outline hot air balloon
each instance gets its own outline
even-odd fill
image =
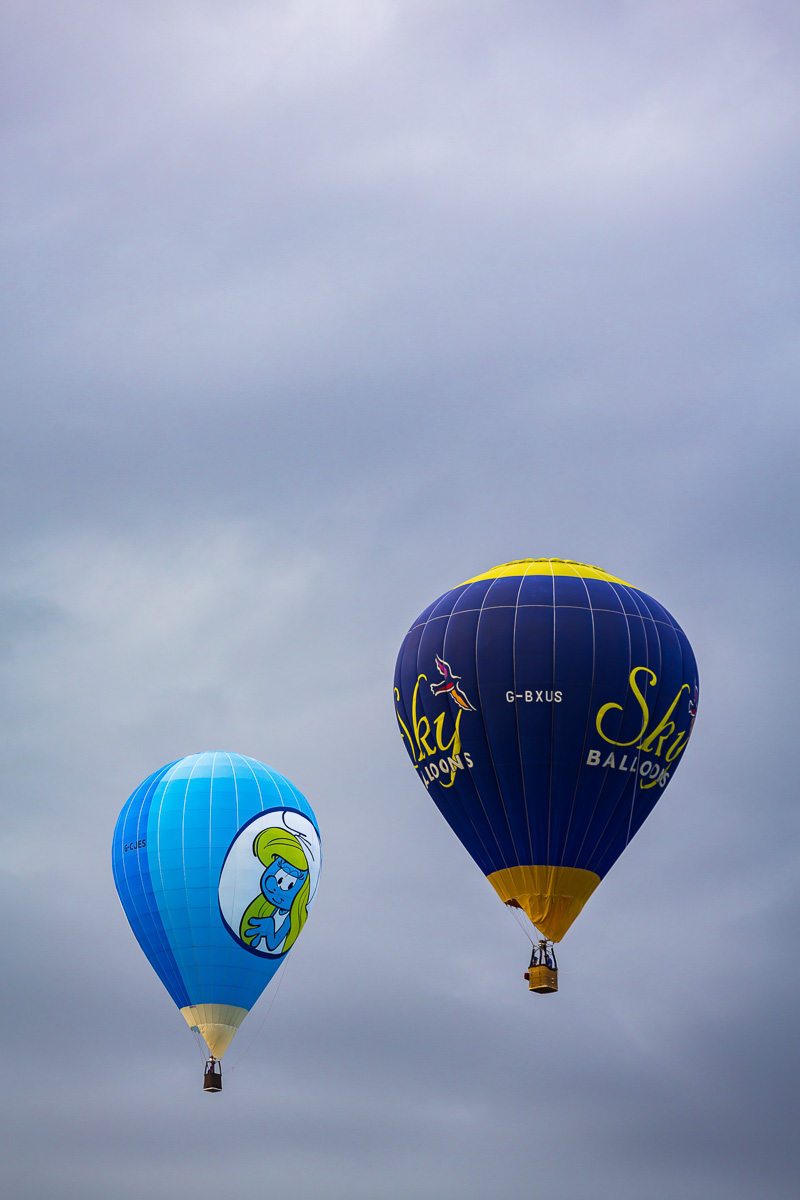
[[[557,991],[557,964],[552,944],[561,940],[591,895],[652,810],[680,764],[693,727],[698,701],[698,674],[693,652],[680,626],[660,604],[644,592],[598,568],[568,559],[527,559],[506,563],[452,588],[422,612],[405,637],[396,664],[394,698],[401,735],[412,764],[435,804],[505,904],[523,911],[540,932],[526,977],[532,991]]]
[[[303,928],[316,893],[321,865],[321,843],[316,818],[306,799],[287,779],[261,762],[235,753],[209,752],[186,756],[154,772],[133,792],[120,813],[113,838],[112,859],[114,879],[125,914],[142,949],[190,1027],[202,1036],[210,1053],[204,1073],[204,1090],[219,1091],[222,1085],[221,1059],[245,1016],[275,974]]]

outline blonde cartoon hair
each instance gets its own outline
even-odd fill
[[[289,930],[283,943],[282,955],[290,949],[305,924],[310,890],[310,876],[308,860],[299,837],[288,829],[271,827],[263,830],[254,838],[253,853],[267,867],[278,857],[284,860],[290,867],[306,873],[305,880],[293,898],[291,905]],[[245,910],[240,924],[239,935],[245,943],[250,944],[246,931],[250,920],[271,916],[277,908],[260,893]]]

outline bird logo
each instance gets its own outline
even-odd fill
[[[441,682],[430,684],[433,695],[448,694],[463,711],[476,711],[464,693],[457,685],[461,677],[454,676],[448,663],[436,654],[435,659],[436,667],[443,678]]]

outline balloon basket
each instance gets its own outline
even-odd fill
[[[523,977],[528,981],[529,990],[541,994],[553,993],[558,991],[558,967],[553,944],[544,939],[539,941],[538,945],[534,945],[529,966]]]
[[[203,1083],[203,1090],[210,1092],[220,1092],[222,1089],[222,1075],[221,1062],[212,1056],[205,1064]]]
[[[557,968],[550,968],[546,966],[536,966],[529,969],[526,975],[530,991],[540,994],[554,993],[558,991],[558,973]]]

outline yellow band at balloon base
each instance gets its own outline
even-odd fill
[[[523,910],[545,937],[554,942],[560,941],[581,911],[584,905],[600,882],[600,877],[594,872],[579,868],[539,865],[507,867],[486,876],[504,904],[513,902]]]
[[[212,1056],[220,1059],[225,1053],[241,1023],[249,1010],[236,1006],[211,1003],[183,1007],[179,1010],[191,1028],[199,1033],[204,1039]]]

